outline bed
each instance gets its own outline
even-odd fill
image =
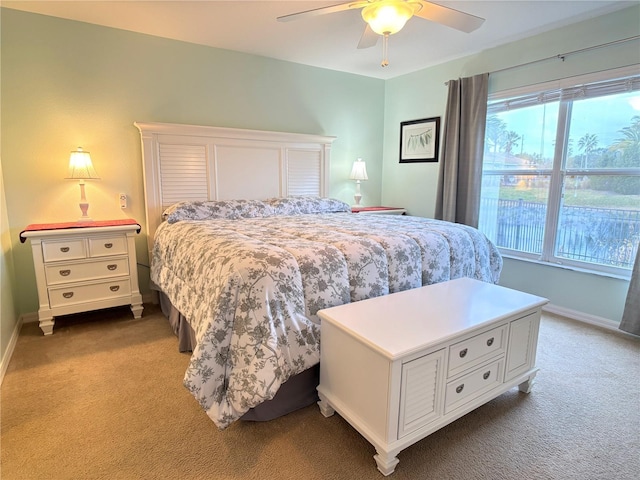
[[[183,383],[221,430],[239,419],[269,419],[314,401],[320,349],[320,309],[464,276],[497,283],[503,262],[497,249],[482,233],[470,227],[420,217],[352,215],[348,204],[328,197],[331,137],[193,126],[137,123],[142,139],[149,254],[152,280],[184,348],[193,352]]]

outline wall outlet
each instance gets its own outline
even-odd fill
[[[119,199],[120,208],[123,209],[127,208],[127,198],[126,194],[122,193],[120,193],[118,197]]]

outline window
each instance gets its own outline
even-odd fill
[[[640,76],[605,80],[490,99],[488,106],[481,196],[479,228],[500,247],[504,254],[625,275],[629,275],[640,241]]]

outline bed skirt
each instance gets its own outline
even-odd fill
[[[266,421],[274,419],[310,405],[318,401],[317,388],[319,384],[319,363],[312,367],[292,377],[281,386],[273,399],[264,402],[248,411],[242,416],[240,420],[255,421]],[[167,296],[162,292],[158,292],[162,312],[168,320],[174,333],[178,338],[178,347],[180,352],[191,352],[195,343],[195,333],[185,318],[171,303]]]

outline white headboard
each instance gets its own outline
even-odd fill
[[[141,134],[145,199],[145,208],[148,246],[151,252],[155,231],[162,221],[162,213],[165,208],[179,201],[198,200],[259,199],[292,195],[313,195],[328,196],[329,182],[330,148],[336,137],[177,124],[134,122]]]

